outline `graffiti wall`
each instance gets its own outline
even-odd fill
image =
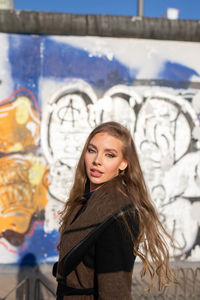
[[[0,264],[17,264],[28,253],[33,253],[38,262],[53,263],[58,255],[56,248],[58,241],[59,214],[68,195],[73,179],[74,169],[88,133],[97,125],[104,121],[115,120],[128,127],[135,141],[143,170],[151,196],[156,205],[163,223],[178,241],[178,245],[175,254],[179,259],[198,262],[200,254],[200,81],[199,43],[113,38],[40,36],[5,34],[0,34]]]

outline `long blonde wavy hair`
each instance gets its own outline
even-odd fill
[[[150,275],[149,290],[151,289],[155,277],[157,277],[158,285],[159,290],[160,290],[171,282],[176,282],[175,276],[170,264],[169,252],[166,237],[173,245],[173,240],[169,233],[166,230],[159,219],[158,214],[149,196],[135,146],[130,132],[122,125],[116,122],[107,122],[99,125],[91,132],[87,139],[78,163],[76,168],[74,182],[70,192],[68,200],[61,215],[61,223],[60,230],[61,238],[67,222],[70,215],[76,206],[85,201],[82,196],[85,192],[86,184],[88,180],[84,160],[87,149],[91,139],[98,133],[107,133],[121,140],[123,145],[122,151],[124,159],[128,162],[127,168],[120,175],[126,184],[126,191],[132,202],[137,214],[139,222],[139,234],[136,239],[133,235],[131,229],[124,218],[124,222],[132,238],[134,247],[133,250],[134,255],[139,256],[142,262],[141,277],[148,273]]]

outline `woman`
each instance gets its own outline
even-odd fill
[[[133,267],[136,255],[142,259],[142,276],[148,271],[150,275],[150,289],[156,274],[158,278],[158,284],[160,289],[169,283],[174,281],[174,276],[169,264],[169,252],[163,236],[170,237],[163,227],[152,203],[149,198],[133,140],[128,130],[117,122],[108,122],[100,125],[93,130],[87,140],[78,163],[72,188],[61,219],[59,251],[59,261],[55,264],[53,273],[57,278],[58,283],[57,294],[57,300],[81,299],[118,300],[131,299],[131,284]]]

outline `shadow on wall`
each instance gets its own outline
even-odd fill
[[[33,253],[27,253],[22,259],[19,266],[18,277],[17,275],[18,280],[18,284],[19,286],[16,292],[16,300],[28,299],[32,300],[35,299],[36,291],[36,280],[39,278],[43,278],[44,276],[40,270],[40,269],[35,256]],[[43,298],[41,294],[42,300]]]

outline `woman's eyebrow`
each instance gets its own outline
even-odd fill
[[[109,148],[104,150],[107,152],[113,152],[117,153],[119,152],[115,149],[113,148]]]
[[[118,151],[116,149],[112,148],[107,148],[103,150],[106,152],[113,152],[118,153]],[[96,149],[98,148],[94,145],[95,144],[90,143],[87,145],[90,146]]]
[[[98,148],[94,145],[95,144],[90,143],[87,145],[90,146],[96,149]]]

